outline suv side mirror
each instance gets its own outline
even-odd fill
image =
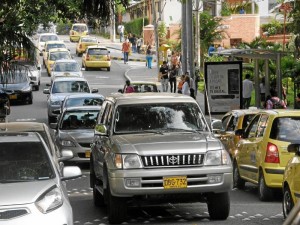
[[[97,124],[95,127],[95,133],[93,134],[103,136],[108,136],[108,131],[106,125],[102,124]]]

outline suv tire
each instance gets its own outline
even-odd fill
[[[259,179],[259,186],[258,190],[259,194],[259,199],[262,201],[269,201],[271,200],[273,196],[273,192],[271,188],[267,187],[266,183],[265,182],[263,173],[261,172]]]
[[[289,185],[285,185],[283,192],[283,202],[282,200],[283,214],[283,215],[285,219],[291,211],[294,206],[294,204],[290,190],[288,186]]]
[[[235,161],[233,168],[233,187],[235,187],[242,190],[243,188],[244,190],[245,184],[245,180],[243,180],[240,176],[238,166],[236,162]]]
[[[207,204],[208,210],[210,217],[211,220],[226,220],[229,215],[230,209],[230,199],[228,191],[223,193],[213,193],[208,195],[207,198]]]
[[[110,224],[119,224],[125,221],[126,219],[127,211],[127,207],[125,198],[117,197],[111,195],[111,193],[109,185],[108,184],[107,190],[108,196],[108,219]]]

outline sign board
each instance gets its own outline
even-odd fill
[[[234,109],[238,109],[242,108],[242,61],[231,61],[227,62],[205,62],[205,83],[206,87],[205,96],[205,112],[206,116],[210,112],[212,114],[222,114]]]

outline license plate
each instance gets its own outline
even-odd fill
[[[9,95],[9,99],[17,99],[17,95],[15,94],[13,95]]]
[[[90,150],[86,150],[88,151],[85,151],[85,156],[86,158],[90,158]]]
[[[177,176],[173,177],[164,177],[163,180],[164,188],[167,189],[172,189],[183,188],[187,188],[187,177],[185,176]]]

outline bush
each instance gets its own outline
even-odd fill
[[[139,36],[142,34],[143,30],[143,18],[139,18],[124,24],[125,29],[125,33],[131,33],[136,35]],[[144,24],[145,26],[149,24],[149,22],[148,18],[144,18]]]

